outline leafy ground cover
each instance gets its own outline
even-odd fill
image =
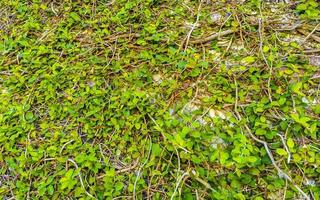
[[[112,1],[34,1],[2,0],[0,4],[0,70],[0,195],[2,199],[257,199],[320,199],[320,142],[319,138],[320,116],[319,90],[320,86],[320,45],[319,2],[312,0],[273,2],[255,0],[219,1],[116,0]]]

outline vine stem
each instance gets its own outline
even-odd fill
[[[189,175],[189,172],[186,172],[182,174],[182,175],[178,180],[176,184],[175,190],[174,191],[170,199],[170,200],[174,200],[172,199],[174,198],[176,193],[178,189],[180,184],[184,177]]]
[[[88,192],[85,188],[82,178],[80,170],[76,162],[73,160],[69,158],[68,161],[72,163],[73,163],[73,165],[77,168],[75,169],[79,169],[78,175],[80,180],[81,185],[83,189],[87,195],[88,196],[92,198],[92,199],[96,199],[95,197]]]
[[[188,34],[187,34],[185,46],[184,51],[186,51],[188,46],[191,35],[195,28],[198,24],[199,19],[200,15],[201,5],[202,5],[202,1],[200,1],[197,12],[197,15],[195,23],[193,24]]]
[[[259,46],[260,52],[262,56],[264,61],[268,67],[269,69],[269,76],[267,84],[268,89],[268,93],[269,101],[272,102],[271,90],[270,85],[272,73],[273,67],[271,62],[271,65],[269,65],[268,61],[265,56],[263,50],[263,43],[262,26],[262,18],[259,18],[259,30],[258,28],[260,43],[259,41]]]
[[[149,143],[150,143],[147,157],[146,159],[139,169],[137,173],[137,176],[134,183],[133,194],[133,199],[135,200],[136,198],[136,189],[137,181],[139,180],[141,171],[143,167],[147,164],[151,154],[152,148],[152,141],[150,135],[149,138]]]
[[[267,142],[260,139],[255,136],[251,131],[251,130],[247,124],[244,124],[244,126],[247,132],[252,139],[257,142],[263,145],[267,153],[269,158],[271,161],[273,166],[274,166],[278,173],[278,176],[281,178],[285,178],[283,179],[287,180],[293,184],[293,185],[300,193],[302,195],[308,200],[310,200],[310,198],[299,186],[295,184],[292,178],[286,173],[277,165],[273,155],[269,147]],[[237,103],[238,101],[236,100],[235,108],[235,112],[239,122],[242,118],[240,114],[237,109]],[[238,87],[236,79],[234,77],[234,80],[236,88],[236,97],[238,97]]]

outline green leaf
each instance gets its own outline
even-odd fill
[[[210,157],[210,161],[213,162],[218,158],[219,152],[218,151],[214,151]]]
[[[286,101],[286,98],[285,97],[281,97],[278,101],[279,105],[284,105]]]
[[[308,117],[301,117],[301,119],[297,113],[293,113],[290,115],[294,121],[300,124],[306,128],[310,127],[308,126],[310,125],[306,122],[310,121],[310,118]]]
[[[277,154],[282,155],[280,156],[287,155],[287,153],[284,149],[280,148],[276,149]]]
[[[195,77],[199,76],[201,72],[200,68],[197,67],[193,69],[192,70],[189,74],[189,76],[194,77]]]
[[[249,162],[253,163],[257,161],[259,159],[257,157],[253,156],[248,156],[247,159]]]
[[[53,185],[49,185],[47,188],[47,190],[49,195],[53,195],[54,191],[54,189]]]
[[[80,16],[76,13],[75,12],[71,12],[70,15],[71,18],[75,21],[80,21],[81,20]]]
[[[266,133],[266,130],[259,128],[261,129],[257,129],[256,131],[256,135],[266,135],[267,131]]]
[[[307,9],[307,4],[301,3],[295,8],[299,11],[303,11]]]
[[[160,156],[161,154],[161,149],[159,144],[153,144],[152,147],[152,155],[156,156]]]
[[[264,46],[263,48],[263,52],[266,53],[271,49],[267,46]]]
[[[178,134],[177,133],[174,137],[176,142],[180,145],[180,146],[185,147],[185,142],[183,138],[180,138],[182,137]]]
[[[295,83],[291,86],[291,90],[295,93],[301,96],[306,96],[300,91],[303,85],[303,83],[301,82],[297,82],[299,83]]]
[[[240,61],[243,63],[250,64],[254,62],[255,62],[255,57],[251,56],[249,56],[244,58]]]
[[[226,161],[229,157],[229,153],[225,152],[221,152],[220,155],[220,163],[224,165],[226,162]]]
[[[287,142],[287,146],[290,148],[293,148],[294,146],[294,142],[292,138],[288,138]]]
[[[199,131],[193,131],[191,132],[193,137],[196,138],[200,138],[201,134]]]
[[[75,170],[71,169],[67,171],[65,175],[65,176],[67,179],[71,179],[73,175],[74,171]]]
[[[25,115],[26,120],[29,121],[33,120],[34,118],[34,116],[32,112],[27,112]]]
[[[294,162],[298,163],[299,162],[302,160],[301,156],[298,154],[293,154],[293,158]]]

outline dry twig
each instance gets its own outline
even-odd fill
[[[186,49],[187,49],[190,38],[193,31],[197,25],[199,20],[201,5],[202,5],[202,1],[200,1],[197,12],[196,22],[193,24],[188,34],[187,34],[185,46],[184,51],[186,51]]]
[[[237,31],[235,30],[229,29],[231,30],[222,31],[218,33],[214,33],[211,35],[205,38],[196,40],[190,41],[191,44],[200,44],[212,41],[212,40],[222,36],[225,36],[235,32]]]
[[[317,36],[312,34],[311,35],[306,32],[305,30],[301,29],[297,29],[298,32],[302,34],[308,36],[306,37],[311,38],[317,42],[320,43],[320,37]]]

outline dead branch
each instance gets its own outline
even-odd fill
[[[232,29],[224,31],[218,33],[214,33],[209,36],[205,38],[194,40],[189,42],[192,44],[200,44],[212,41],[212,40],[222,36],[225,36],[230,34],[236,32],[236,30],[230,30]]]

